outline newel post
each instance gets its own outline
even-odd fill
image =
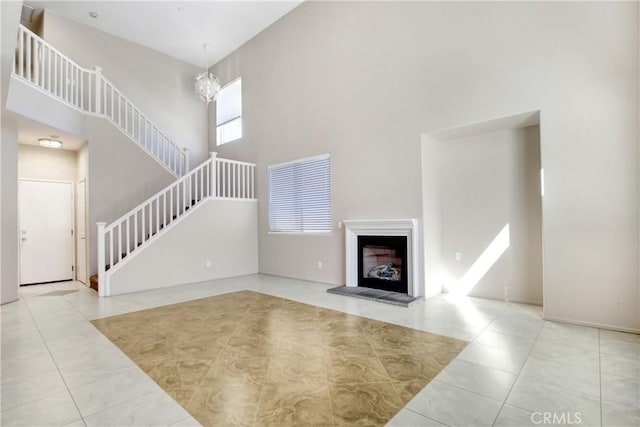
[[[216,185],[217,171],[217,152],[210,152],[210,158],[211,162],[210,169],[210,195],[213,197],[217,197]]]
[[[103,85],[102,72],[102,67],[98,66],[94,66],[95,76],[96,76],[95,83],[95,110],[96,114],[103,114],[102,107],[102,89]]]
[[[182,175],[185,175],[189,173],[190,169],[188,148],[183,148],[184,158],[184,174]]]
[[[97,224],[98,260],[98,292],[100,297],[106,296],[106,287],[105,275],[106,269],[105,262],[106,258],[105,247],[105,230],[106,222],[98,222]]]

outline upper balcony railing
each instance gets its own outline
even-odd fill
[[[20,25],[13,71],[14,75],[72,107],[85,113],[100,116],[108,119],[130,138],[176,176],[183,176],[190,170],[186,150],[182,150],[161,131],[126,97],[107,79],[102,74],[101,68],[96,66],[93,70],[82,67],[25,27]]]

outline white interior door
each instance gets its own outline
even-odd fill
[[[19,188],[20,236],[20,284],[27,284],[69,280],[73,280],[73,246],[72,183],[67,183],[21,180]]]
[[[87,246],[86,239],[86,182],[84,179],[78,182],[76,196],[77,227],[76,234],[77,238],[76,247],[76,254],[77,260],[76,264],[77,268],[77,280],[81,281],[82,283],[87,284],[86,251]]]

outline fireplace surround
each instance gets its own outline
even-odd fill
[[[387,290],[417,296],[421,294],[418,287],[417,240],[417,219],[392,219],[388,220],[344,220],[345,232],[346,266],[346,287],[366,287]]]

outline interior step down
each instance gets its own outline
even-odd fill
[[[90,288],[98,292],[98,276],[96,275],[94,275],[90,277]]]
[[[91,276],[89,281],[90,283],[90,288],[98,292],[99,288],[98,275]],[[185,211],[190,209],[190,207],[196,204],[197,200],[193,199],[191,201],[191,205],[186,207]],[[166,226],[162,223],[159,228],[161,230]],[[128,255],[125,253],[122,254],[122,260]],[[106,265],[105,271],[110,269],[110,265]],[[149,240],[150,236],[148,233],[145,240]],[[177,215],[173,215],[173,220],[177,219]],[[151,236],[155,236],[156,232],[152,232]],[[139,241],[138,246],[140,246],[144,243],[140,242]]]

